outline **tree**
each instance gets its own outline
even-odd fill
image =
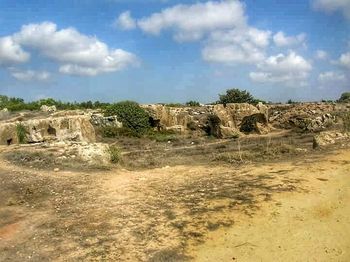
[[[340,98],[339,98],[338,102],[350,102],[350,92],[345,92],[343,93],[342,94]]]
[[[219,99],[218,103],[222,104],[235,103],[250,103],[252,104],[256,102],[257,101],[249,92],[245,90],[233,89],[228,89],[227,91],[226,89],[226,94],[219,94]]]

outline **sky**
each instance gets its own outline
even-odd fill
[[[350,91],[350,0],[295,0],[291,1],[273,0],[218,1],[140,0],[0,0],[0,94],[21,97],[28,101],[51,97],[64,101],[82,101],[86,100],[110,102],[125,100],[132,100],[142,103],[158,103],[183,102],[194,100],[204,103],[216,101],[221,93],[230,88],[237,88],[247,90],[256,97],[267,101],[284,102],[290,99],[297,101],[317,101],[323,99],[338,99],[342,92]]]

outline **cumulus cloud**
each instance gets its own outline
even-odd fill
[[[14,41],[12,37],[8,36],[0,38],[0,65],[2,65],[6,66],[14,64],[27,62],[30,58],[30,54],[24,51],[19,44]]]
[[[280,47],[284,47],[302,44],[304,44],[304,42],[306,38],[306,34],[302,33],[295,36],[286,36],[284,32],[280,31],[273,36],[273,40],[276,46]]]
[[[302,56],[298,55],[294,52],[291,52],[287,55],[283,54],[279,54],[275,56],[271,56],[261,63],[258,64],[259,71],[250,73],[250,77],[252,81],[262,83],[281,83],[290,86],[306,86],[306,81],[313,66],[305,59]]]
[[[69,28],[58,30],[56,24],[48,22],[38,24],[31,24],[23,26],[20,32],[13,35],[14,41],[20,45],[25,47],[29,47],[36,50],[43,55],[61,64],[60,71],[62,73],[77,75],[84,75],[93,76],[102,73],[118,71],[128,66],[138,64],[136,56],[130,53],[120,49],[111,49],[103,42],[94,37],[85,35],[80,33],[74,28]]]
[[[29,70],[23,71],[15,70],[11,72],[11,75],[16,79],[20,81],[47,81],[51,76],[51,74],[49,72],[45,71],[39,71]]]
[[[114,26],[123,30],[130,30],[136,28],[136,22],[131,16],[131,15],[130,11],[126,11],[122,13],[121,13],[114,23]]]
[[[140,28],[145,32],[150,34],[157,35],[163,30],[168,29],[172,29],[174,32],[174,38],[178,41],[192,41],[201,39],[205,34],[214,30],[229,29],[245,25],[246,21],[243,4],[238,1],[226,1],[214,2],[210,1],[205,3],[199,3],[191,5],[184,5],[182,4],[167,8],[158,13],[155,13],[148,17],[140,19],[137,23]]]
[[[347,69],[350,69],[350,52],[346,52],[348,53],[341,54],[341,55],[338,61],[336,61],[336,65],[337,64]]]
[[[319,60],[323,60],[327,59],[328,55],[328,53],[326,51],[322,50],[317,50],[315,54],[315,58]]]
[[[348,0],[313,0],[312,5],[313,3],[313,8],[317,10],[323,11],[327,13],[332,13],[338,11],[339,11],[348,19],[350,19],[350,1]]]
[[[323,84],[325,83],[334,82],[342,82],[346,81],[346,77],[345,76],[343,73],[331,71],[327,71],[327,72],[320,73],[318,77],[318,81]]]
[[[211,34],[209,39],[202,51],[202,56],[205,61],[227,63],[255,63],[264,60],[265,56],[264,48],[268,46],[271,33],[272,32],[259,30],[255,28],[247,28],[243,30],[241,29],[214,32]]]

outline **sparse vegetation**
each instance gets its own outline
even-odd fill
[[[18,141],[21,144],[25,144],[27,141],[27,136],[26,138],[27,132],[27,131],[24,125],[20,123],[16,125],[16,130]]]
[[[116,146],[113,145],[109,147],[110,159],[113,164],[116,164],[120,162],[121,160],[121,154],[120,149]]]

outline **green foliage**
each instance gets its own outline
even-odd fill
[[[17,124],[16,127],[16,131],[18,140],[20,144],[23,144],[27,142],[27,138],[26,137],[27,131],[25,127],[21,124]]]
[[[149,115],[144,109],[140,107],[138,103],[131,101],[125,101],[113,104],[107,107],[104,112],[105,116],[117,115],[118,119],[123,123],[123,126],[129,129],[138,134],[143,134],[150,129]]]
[[[296,104],[298,102],[296,102],[291,99],[290,98],[287,102],[287,104]]]
[[[115,164],[116,164],[120,162],[121,160],[121,154],[120,149],[116,146],[111,146],[109,147],[110,161]]]
[[[39,110],[42,105],[52,106],[55,105],[57,109],[62,110],[86,109],[94,109],[101,108],[103,109],[110,105],[109,103],[102,103],[98,101],[92,102],[93,101],[81,102],[82,103],[75,102],[71,103],[67,102],[58,101],[51,98],[41,99],[37,101],[27,102],[20,98],[10,97],[5,96],[0,94],[0,109],[6,108],[10,111],[31,110],[29,111]]]
[[[177,141],[178,139],[178,138],[174,131],[168,130],[160,131],[158,132],[151,130],[147,133],[147,136],[148,138],[156,141],[159,142]]]
[[[196,101],[191,101],[193,100],[186,102],[186,106],[193,107],[199,107],[200,105],[200,103]]]
[[[345,102],[350,102],[350,92],[344,92],[346,93],[342,93],[341,97],[339,98],[338,102],[342,102],[347,103]]]
[[[167,103],[169,104],[165,104],[165,106],[172,107],[184,107],[184,105],[180,103]]]
[[[226,94],[219,94],[219,99],[218,103],[220,104],[237,103],[248,103],[253,104],[257,102],[258,100],[255,99],[249,92],[245,90],[233,89],[228,89],[227,91],[226,89]]]

